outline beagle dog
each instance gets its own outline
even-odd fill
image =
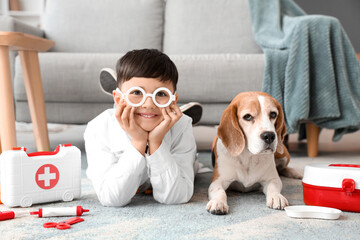
[[[246,192],[258,189],[262,187],[263,191],[266,196],[266,205],[271,208],[276,209],[282,209],[289,205],[287,199],[281,194],[282,184],[278,172],[285,176],[295,178],[302,178],[301,174],[293,169],[287,168],[290,158],[290,156],[286,148],[283,144],[283,140],[286,133],[286,129],[283,112],[280,104],[272,97],[268,94],[261,92],[244,92],[237,95],[223,113],[212,147],[212,156],[214,168],[212,182],[208,191],[209,201],[207,205],[207,209],[210,213],[220,215],[228,213],[229,209],[227,202],[227,196],[225,191],[229,188],[242,192]]]

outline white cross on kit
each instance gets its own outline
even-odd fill
[[[50,167],[45,167],[44,170],[44,174],[40,174],[38,175],[38,179],[39,181],[42,180],[44,181],[44,185],[47,187],[50,186],[50,180],[56,179],[56,173],[50,173]]]

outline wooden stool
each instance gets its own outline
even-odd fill
[[[56,42],[30,35],[18,32],[0,32],[0,141],[0,152],[10,150],[17,145],[15,123],[15,117],[10,65],[9,50],[14,51],[18,51],[20,57],[29,107],[33,126],[34,137],[38,151],[49,151],[50,149],[45,108],[44,96],[43,92],[38,55],[38,51],[48,51]]]

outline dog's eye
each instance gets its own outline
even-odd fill
[[[249,114],[247,114],[243,116],[243,119],[247,121],[250,121],[254,118]]]
[[[271,112],[270,114],[270,118],[273,119],[275,119],[277,117],[277,113],[275,112]]]

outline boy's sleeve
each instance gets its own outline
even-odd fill
[[[115,153],[117,154],[111,152],[109,147],[104,144],[100,137],[96,135],[95,131],[88,126],[84,135],[88,165],[87,174],[91,180],[98,198],[102,205],[107,206],[124,206],[130,202],[132,198],[136,193],[141,181],[143,172],[145,171],[146,165],[145,157],[140,154],[132,145],[129,141],[120,141],[123,139],[119,139],[119,144],[126,144],[123,152]]]
[[[150,179],[153,189],[153,195],[156,200],[161,203],[172,204],[176,204],[188,202],[193,195],[194,187],[194,165],[196,153],[196,146],[195,139],[193,135],[191,120],[189,119],[180,134],[170,142],[171,146],[165,141],[163,139],[161,146],[151,155],[146,157],[150,171]]]

